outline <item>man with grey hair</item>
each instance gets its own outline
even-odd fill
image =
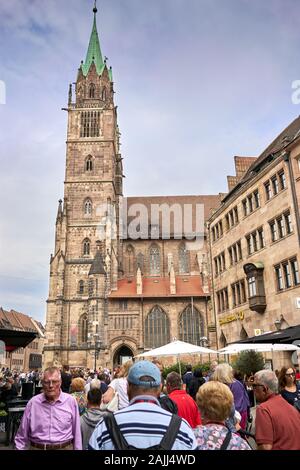
[[[82,450],[82,443],[80,427],[80,421],[77,403],[72,396],[66,393],[62,392],[61,387],[62,382],[60,370],[56,367],[49,367],[44,372],[42,380],[43,392],[37,395],[30,400],[27,405],[17,434],[15,438],[15,445],[17,450],[36,450]]]
[[[254,378],[253,387],[256,399],[260,404],[256,410],[256,431],[255,438],[258,446],[258,450],[300,450],[300,413],[278,394],[278,380],[274,371],[267,370],[261,370],[255,374]]]

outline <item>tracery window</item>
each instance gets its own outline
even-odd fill
[[[79,321],[79,339],[81,344],[83,343],[87,343],[88,337],[88,321],[87,314],[83,314],[85,315],[82,315]]]
[[[92,83],[89,88],[89,98],[95,98],[95,85]]]
[[[93,160],[92,156],[89,156],[86,161],[86,163],[85,170],[88,171],[93,171]]]
[[[87,215],[91,215],[92,213],[92,203],[90,199],[88,199],[85,201],[84,210],[84,214]]]
[[[198,310],[194,306],[190,305],[185,308],[179,319],[179,339],[185,342],[200,346],[202,345],[202,340],[204,336],[204,322],[202,316]]]
[[[179,247],[179,272],[180,274],[184,274],[189,273],[189,253],[186,247],[186,245],[185,243],[181,243]]]
[[[87,256],[90,255],[90,241],[89,239],[85,239],[83,243],[83,255]]]
[[[170,342],[170,323],[167,315],[161,307],[157,305],[158,306],[153,307],[148,315],[145,320],[145,348],[150,349],[154,348],[159,347]]]
[[[156,245],[152,245],[150,249],[150,275],[153,276],[159,276],[160,274],[160,250],[158,246]]]

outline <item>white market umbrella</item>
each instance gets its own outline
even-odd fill
[[[234,343],[236,344],[231,344],[226,347],[219,350],[219,354],[233,354],[241,352],[247,350],[254,350],[259,352],[280,351],[295,351],[299,350],[300,351],[299,347],[293,344],[273,343],[275,344],[267,343]]]
[[[146,352],[138,355],[135,357],[144,358],[153,357],[172,356],[176,356],[179,364],[180,374],[181,376],[181,368],[179,358],[181,355],[196,354],[218,354],[218,351],[213,350],[208,348],[202,347],[181,341],[177,340],[172,341],[172,342],[160,347]]]
[[[275,344],[267,343],[234,343],[236,344],[231,344],[224,348],[219,350],[219,354],[235,354],[243,351],[250,350],[254,350],[258,352],[272,352],[272,364],[273,362],[273,355],[274,351],[300,351],[299,347],[293,344],[273,343]]]

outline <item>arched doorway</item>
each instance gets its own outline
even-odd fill
[[[129,347],[125,346],[121,346],[121,347],[117,349],[114,355],[113,360],[113,366],[121,365],[130,360],[133,358],[133,353],[131,349]]]

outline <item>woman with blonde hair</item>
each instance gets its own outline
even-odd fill
[[[196,396],[196,401],[200,411],[203,424],[195,429],[194,432],[198,445],[197,450],[252,450],[246,441],[237,434],[226,427],[225,422],[229,417],[233,406],[233,394],[225,384],[215,381],[209,381],[201,386]]]
[[[244,385],[240,381],[235,379],[233,375],[233,370],[231,366],[226,363],[222,363],[217,366],[212,376],[211,375],[211,380],[220,382],[228,386],[232,393],[234,398],[234,404],[235,410],[240,413],[241,417],[240,427],[244,430],[246,429],[248,410],[250,406],[250,403],[247,391]]]
[[[104,394],[102,398],[102,404],[101,410],[106,407],[102,405],[108,405],[114,397],[117,392],[118,396],[118,404],[117,409],[123,409],[129,405],[129,401],[127,391],[127,378],[130,367],[134,364],[131,360],[123,364],[118,375],[118,378],[114,379],[109,383],[108,390]],[[115,410],[110,410],[113,411]]]
[[[72,380],[70,387],[71,394],[77,402],[80,416],[84,414],[87,408],[87,398],[86,394],[84,390],[85,384],[85,380],[80,377],[77,377]]]

